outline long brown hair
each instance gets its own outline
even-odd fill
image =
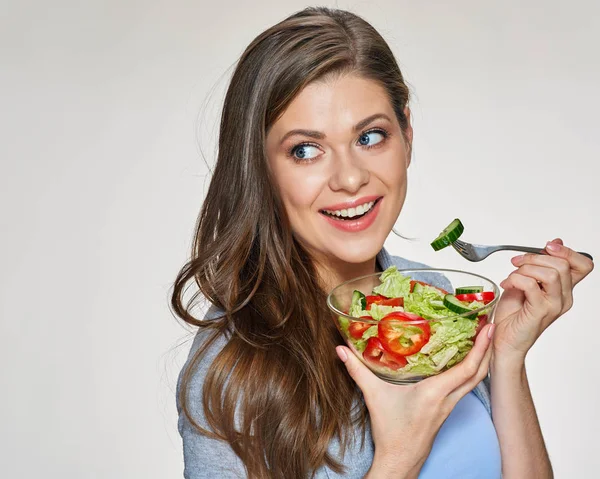
[[[337,437],[344,452],[356,429],[364,435],[367,412],[356,386],[335,354],[335,346],[343,343],[326,307],[326,295],[308,251],[296,241],[268,168],[264,144],[268,130],[305,85],[326,76],[350,73],[376,81],[386,89],[402,130],[408,128],[404,109],[408,102],[408,89],[391,50],[375,29],[363,19],[345,10],[310,7],[292,15],[257,36],[240,57],[226,94],[220,125],[217,162],[198,220],[191,260],[178,272],[170,305],[182,320],[207,332],[207,339],[189,362],[182,376],[180,404],[183,412],[200,433],[227,441],[246,466],[248,477],[301,478],[310,477],[323,464],[338,472],[344,472],[340,462],[326,451],[331,440]],[[201,397],[188,397],[188,384],[208,347],[221,335],[229,338],[208,369]],[[193,317],[191,305],[201,294],[224,313],[217,319],[203,321]],[[202,429],[190,414],[189,401],[201,401],[211,430]],[[193,279],[200,290],[186,305],[182,299],[188,282]]]

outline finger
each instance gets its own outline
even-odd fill
[[[594,267],[593,261],[586,257],[561,244],[558,244],[554,242],[549,242],[546,246],[546,250],[550,256],[562,258],[569,262],[571,269],[572,283],[575,285],[591,272]]]
[[[513,265],[520,267],[527,265],[535,265],[554,269],[558,272],[562,299],[562,308],[561,313],[569,309],[572,305],[572,290],[573,288],[570,263],[566,259],[547,255],[527,254],[512,258]],[[519,272],[527,275],[524,270]]]
[[[552,267],[540,266],[532,264],[525,264],[515,271],[515,273],[535,280],[542,289],[545,294],[545,298],[553,303],[558,301],[562,308],[563,296],[563,288],[559,271]]]
[[[490,324],[485,326],[477,337],[472,349],[462,361],[448,370],[436,376],[421,381],[422,385],[429,384],[438,388],[445,392],[449,395],[458,388],[469,381],[476,376],[480,366],[483,361],[491,343],[491,334],[493,334],[493,329],[496,325]]]
[[[561,245],[565,244],[564,243],[562,239],[560,238],[556,238],[551,241],[553,243],[557,243]]]
[[[381,380],[363,364],[349,348],[343,346],[339,346],[335,348],[338,356],[344,363],[350,375],[362,391],[366,402],[369,403],[370,392],[379,387],[381,387]]]
[[[463,397],[474,389],[488,374],[493,349],[490,346],[487,350],[483,360],[480,364],[479,368],[475,376],[453,391],[448,398],[452,404],[456,404]]]
[[[539,310],[548,308],[548,304],[544,294],[538,283],[539,280],[531,276],[526,276],[517,272],[513,272],[499,285],[506,290],[511,289],[516,289],[522,291],[525,295],[525,300],[534,308]]]

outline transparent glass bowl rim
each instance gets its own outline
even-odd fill
[[[491,284],[494,292],[494,299],[483,307],[464,313],[433,319],[424,319],[429,322],[432,321],[440,321],[448,319],[453,319],[472,315],[494,307],[499,299],[500,290],[496,283],[484,276],[474,273],[461,270],[436,268],[411,268],[407,269],[397,269],[398,273],[409,276],[408,272],[439,273],[456,273],[463,274],[479,278]],[[332,298],[337,290],[350,283],[358,281],[367,278],[377,276],[381,276],[382,272],[378,272],[353,278],[337,285],[327,296],[327,304],[330,309],[335,315],[342,316],[350,320],[363,322],[369,324],[378,324],[379,320],[357,318],[337,309],[332,303]],[[406,320],[400,320],[398,321],[407,322]]]

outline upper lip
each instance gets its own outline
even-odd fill
[[[378,195],[370,195],[372,196],[367,196],[345,202],[332,205],[323,208],[320,210],[324,210],[333,211],[354,208],[360,205],[374,201],[382,197]]]

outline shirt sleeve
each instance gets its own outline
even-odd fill
[[[206,333],[198,332],[195,338],[186,363],[179,374],[177,389],[178,430],[182,438],[184,462],[184,479],[206,479],[211,478],[230,479],[247,477],[245,468],[241,460],[235,453],[227,442],[211,438],[201,434],[189,420],[182,410],[179,399],[183,393],[180,388],[183,373],[194,354],[201,345],[206,337]],[[211,430],[206,419],[202,404],[202,389],[208,368],[220,350],[225,344],[225,338],[218,338],[215,342],[207,351],[195,369],[188,386],[188,409],[193,420],[207,430]]]

